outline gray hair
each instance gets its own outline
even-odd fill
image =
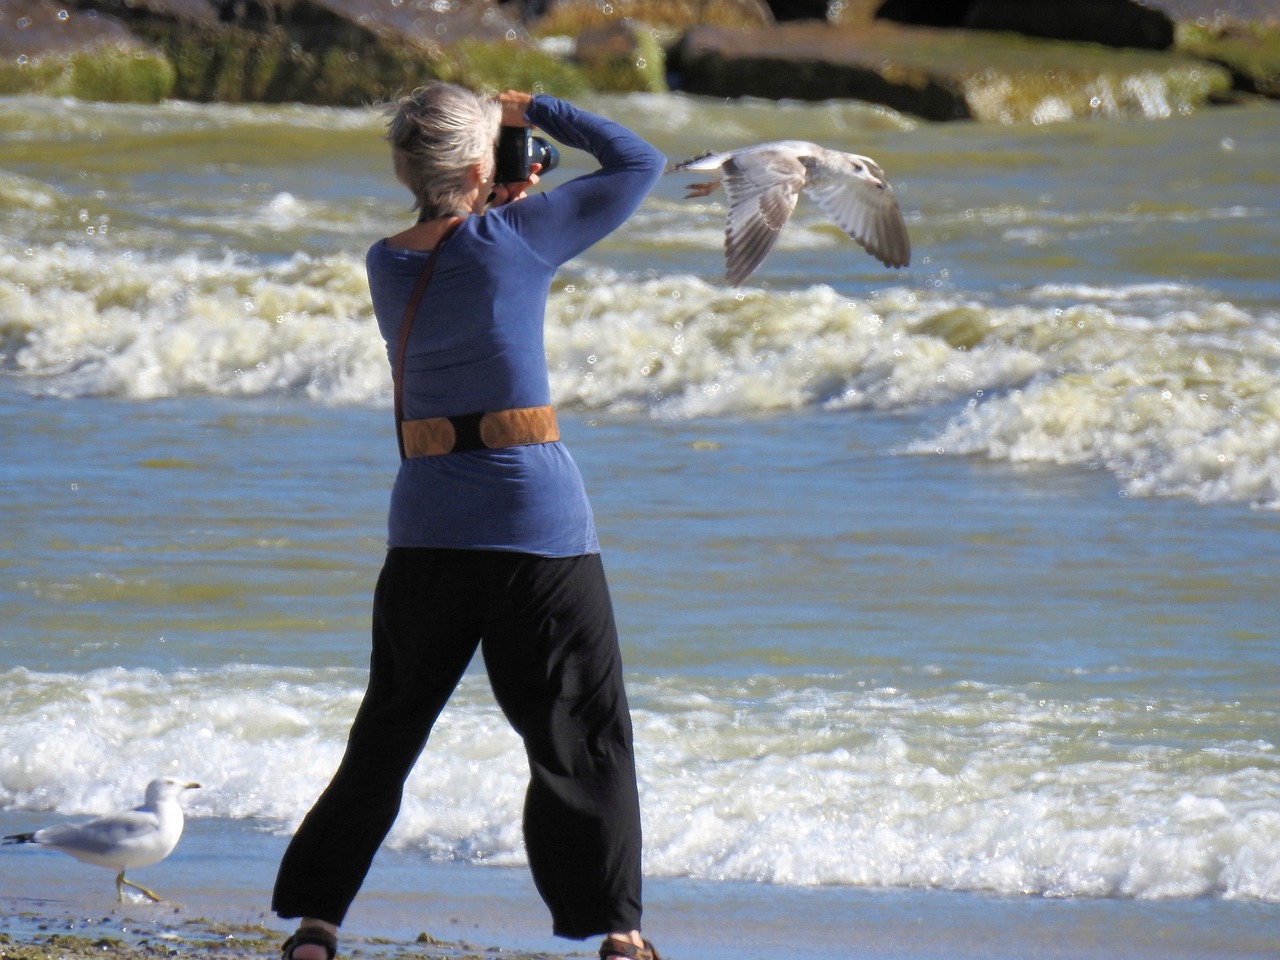
[[[497,101],[453,84],[434,81],[399,99],[386,136],[392,148],[394,170],[398,178],[413,194],[422,220],[466,212],[463,201],[467,192],[470,170],[479,163],[485,177],[490,176],[502,111]]]

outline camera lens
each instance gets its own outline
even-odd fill
[[[535,136],[531,138],[530,151],[532,162],[541,164],[541,173],[545,174],[556,168],[559,162],[559,153],[555,146],[542,137]]]
[[[559,162],[558,149],[544,138],[531,135],[528,127],[502,127],[495,151],[495,183],[514,183],[528,180],[533,163],[541,164],[541,172],[545,174],[556,167]]]

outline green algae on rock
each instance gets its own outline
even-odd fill
[[[1155,118],[1190,112],[1228,93],[1232,80],[1225,68],[1191,57],[1066,42],[1030,40],[1013,35],[872,24],[845,30],[818,23],[782,24],[767,31],[732,31],[702,27],[687,34],[672,58],[686,91],[710,95],[805,99],[840,97],[876,102],[929,120],[973,119],[1001,123],[1046,122],[1094,116]]]
[[[518,41],[464,39],[441,49],[429,50],[415,43],[395,44],[372,40],[309,50],[301,48],[283,28],[255,31],[236,26],[154,34],[176,66],[175,97],[203,102],[294,102],[317,105],[355,106],[391,99],[433,79],[443,79],[480,89],[518,88],[555,91],[567,95],[579,94],[592,86],[573,65]]]
[[[529,24],[530,32],[537,36],[579,36],[584,30],[624,23],[643,24],[667,35],[702,25],[710,25],[737,28],[759,28],[771,25],[774,19],[765,0],[612,0],[608,4],[595,0],[556,0],[547,11]]]
[[[35,57],[22,57],[0,61],[0,94],[32,93],[53,96],[70,96],[87,101],[156,103],[171,96],[175,82],[175,71],[168,59],[158,51],[125,47],[109,40],[87,48],[68,52],[53,52]]]
[[[663,92],[667,91],[665,51],[660,41],[657,29],[634,23],[621,23],[614,25],[589,28],[577,36],[574,58],[594,90],[605,92],[628,92],[632,91]]]
[[[464,40],[445,48],[429,68],[431,72],[418,81],[434,78],[453,82],[476,89],[496,91],[511,88],[569,97],[579,95],[591,90],[591,83],[581,69],[549,53],[518,42]]]
[[[1231,72],[1236,90],[1280,99],[1280,22],[1260,22],[1255,24],[1220,27],[1194,24],[1180,25],[1176,47],[1180,52],[1219,64]]]

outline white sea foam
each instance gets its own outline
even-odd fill
[[[566,408],[691,418],[814,408],[887,410],[954,404],[960,409],[937,435],[904,441],[902,450],[1091,466],[1113,471],[1130,494],[1183,495],[1207,502],[1240,501],[1273,508],[1280,505],[1280,421],[1280,316],[1251,314],[1187,284],[1043,285],[1030,291],[1022,304],[997,305],[901,287],[856,298],[823,285],[783,291],[725,288],[684,273],[640,279],[586,266],[566,273],[549,302],[546,345],[554,402]],[[385,404],[391,390],[385,352],[372,319],[362,265],[353,255],[304,256],[265,265],[246,257],[158,259],[144,254],[100,252],[89,244],[0,253],[0,361],[37,391],[63,396],[121,396],[138,399],[201,393],[231,396],[295,393],[325,404]],[[296,216],[300,201],[277,194],[260,211],[267,218]]]
[[[313,258],[301,254],[268,269],[232,255],[214,262],[188,254],[164,263],[128,252],[104,256],[83,248],[57,246],[0,256],[0,273],[17,280],[0,292],[0,314],[6,318],[0,349],[12,369],[41,377],[36,389],[63,396],[107,395],[144,399],[185,394],[258,395],[275,392],[298,392],[325,402],[368,401],[387,386],[385,351],[368,325],[368,292],[362,269],[351,257]]]
[[[1228,304],[1215,304],[1148,317],[1119,313],[1105,307],[1081,305],[1038,318],[1035,334],[1051,338],[1054,365],[1045,364],[1022,388],[974,400],[935,437],[912,445],[912,451],[975,454],[1019,462],[1043,462],[1103,467],[1118,476],[1130,494],[1181,494],[1205,501],[1241,501],[1273,509],[1280,505],[1280,424],[1275,385],[1280,369],[1280,325],[1275,317],[1253,318]],[[1095,291],[1108,300],[1124,301],[1117,291]],[[1041,361],[1051,359],[1043,349],[1036,350]]]
[[[1228,742],[1212,753],[1178,745],[1178,731],[1238,719],[1237,711],[1206,698],[1160,703],[1160,736],[1140,703],[1100,693],[1080,702],[1043,701],[1032,691],[961,685],[911,692],[815,676],[809,685],[760,676],[738,683],[639,680],[632,685],[650,874],[807,885],[910,886],[1053,896],[1167,898],[1211,895],[1280,902],[1280,773],[1274,767],[1274,744],[1260,740]],[[240,666],[204,671],[101,670],[82,675],[35,673],[20,669],[1,673],[0,806],[91,815],[123,803],[152,776],[175,772],[205,784],[187,806],[193,816],[264,819],[288,829],[299,821],[336,764],[363,684],[358,673]],[[440,858],[516,864],[525,862],[519,826],[526,771],[522,749],[492,703],[483,679],[469,677],[442,719],[422,762],[409,780],[402,813],[388,842]]]

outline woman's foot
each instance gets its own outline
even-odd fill
[[[639,931],[634,930],[626,933],[613,933],[606,937],[599,950],[600,960],[663,960],[652,944],[641,937]]]
[[[282,947],[282,960],[334,960],[337,949],[337,927],[323,921],[308,918],[303,920],[294,934],[286,940]]]

